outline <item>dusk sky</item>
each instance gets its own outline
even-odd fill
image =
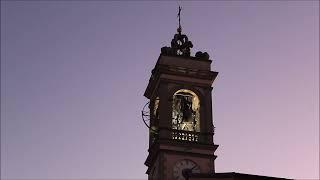
[[[197,51],[207,51],[213,61],[212,69],[220,73],[213,85],[213,120],[216,127],[215,143],[220,145],[216,152],[216,172],[234,172],[299,179],[319,179],[319,1],[178,1],[152,1],[1,1],[1,179],[95,179],[146,179],[147,168],[144,164],[148,151],[148,131],[141,119],[141,110],[147,100],[143,95],[153,68],[163,46],[169,46],[178,26],[177,14],[178,4],[182,5],[182,30],[193,43],[192,55]]]

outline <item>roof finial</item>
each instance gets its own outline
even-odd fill
[[[177,56],[175,55],[181,56],[190,57],[190,48],[194,47],[193,46],[192,42],[188,40],[188,37],[184,34],[180,33],[182,32],[181,21],[181,11],[182,9],[180,5],[179,6],[178,13],[177,17],[179,18],[179,26],[177,30],[178,33],[174,35],[174,37],[171,42],[171,47],[166,47],[166,46],[161,48],[161,53],[164,55],[172,55]]]
[[[179,26],[177,30],[180,35],[181,33],[182,29],[180,21],[181,19],[181,11],[182,9],[180,5],[179,8],[178,14],[179,22]]]

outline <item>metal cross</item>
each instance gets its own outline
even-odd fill
[[[180,18],[181,12],[181,8],[182,10],[181,6],[179,6],[179,10],[178,14],[179,20],[179,28],[181,28],[180,20],[181,16]]]

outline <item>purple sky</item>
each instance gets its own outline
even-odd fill
[[[141,109],[147,100],[143,95],[152,69],[159,55],[161,46],[169,46],[177,27],[177,2],[154,2],[58,1],[34,2],[20,1],[13,2],[1,1],[1,178],[59,178],[63,179],[72,178],[113,178],[146,179],[144,162],[147,155],[148,131],[141,120]],[[235,172],[294,178],[319,178],[319,1],[276,1],[270,2],[254,1],[216,1],[194,2],[179,2],[183,6],[182,15],[182,23],[183,31],[194,44],[193,54],[199,50],[208,52],[213,60],[212,69],[220,73],[214,84],[213,100],[214,123],[216,127],[215,143],[220,145],[217,151],[216,172]]]

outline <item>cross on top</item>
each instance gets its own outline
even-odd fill
[[[181,19],[181,11],[182,9],[180,5],[179,7],[178,13],[179,23],[178,32],[181,33],[181,29],[182,30],[180,21]]]

